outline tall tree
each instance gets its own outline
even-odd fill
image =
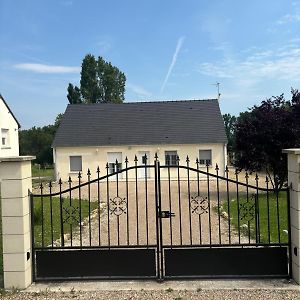
[[[237,119],[235,116],[228,113],[229,114],[224,114],[223,117],[225,128],[226,133],[228,141],[227,148],[230,160],[232,161],[233,160],[233,156],[235,140],[235,126]]]
[[[81,97],[81,93],[79,88],[76,85],[75,87],[70,83],[69,82],[68,89],[68,93],[67,97],[69,101],[70,104],[73,104],[82,103]]]
[[[272,185],[276,188],[281,187],[287,179],[287,164],[285,155],[282,154],[282,149],[292,147],[300,147],[300,122],[295,116],[299,104],[300,104],[298,91],[292,90],[293,97],[294,101],[286,101],[283,95],[273,97],[262,102],[260,106],[255,106],[248,112],[242,113],[238,119],[236,124],[235,139],[235,164],[237,168],[244,169],[251,171],[266,171],[271,181]]]
[[[68,87],[68,93],[67,97],[70,103],[70,104],[83,103],[106,103],[104,102],[123,103],[125,96],[125,88],[126,78],[125,74],[109,62],[107,62],[101,57],[96,58],[92,55],[88,53],[83,60],[81,73],[80,88],[76,86],[75,87],[70,83]]]

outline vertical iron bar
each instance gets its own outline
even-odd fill
[[[246,180],[246,194],[247,204],[249,201],[249,192],[248,179],[249,177],[247,171],[245,176]],[[248,219],[248,239],[249,245],[251,241],[250,236],[250,222]]]
[[[228,176],[229,172],[228,166],[227,165],[225,170],[226,174],[226,191],[227,197],[228,213],[228,232],[229,230],[228,235],[229,233],[228,238],[229,244],[231,244],[231,228],[230,211],[230,207],[229,186]]]
[[[42,221],[42,246],[44,249],[44,204],[43,189],[43,185],[41,182],[40,186],[41,194],[41,205]]]
[[[101,213],[100,208],[100,196],[101,198],[100,191],[100,169],[98,165],[97,170],[97,197],[98,213],[98,245],[101,246],[101,221],[100,217]]]
[[[186,159],[187,167],[187,172],[188,182],[187,180],[188,188],[188,199],[189,215],[189,219],[190,235],[190,245],[194,244],[193,243],[192,227],[192,223],[191,218],[192,220],[191,211],[191,207],[190,203],[191,199],[190,188],[190,176],[189,163],[189,159],[188,155]]]
[[[81,209],[82,211],[81,206],[81,181],[82,175],[81,177],[81,172],[79,172],[78,175],[78,179],[79,187],[78,185],[79,193],[79,222],[80,238],[80,247],[82,247],[82,220]]]
[[[116,161],[116,171],[115,169],[116,173],[116,186],[117,198],[119,195],[119,166],[118,166],[119,164],[117,158]]]
[[[239,194],[239,187],[238,176],[238,172],[239,171],[235,170],[236,180],[236,192],[237,202],[237,206],[238,222],[238,236],[239,244],[241,243],[240,230],[240,211]]]
[[[157,154],[155,154],[154,168],[155,174],[155,202],[156,210],[155,208],[156,216],[156,244],[157,248],[156,252],[157,272],[157,278],[158,280],[162,280],[162,276],[160,266],[160,254],[161,250],[160,245],[159,224],[160,212],[158,196],[158,163],[157,158],[158,160]]]
[[[64,247],[64,234],[63,217],[63,207],[62,190],[62,181],[63,180],[59,179],[60,193],[59,191],[60,201],[60,215],[61,231],[61,246]]]
[[[116,183],[117,193],[117,197],[119,197],[119,166],[117,158],[116,161]],[[120,244],[120,226],[119,215],[117,215],[117,241],[119,247]]]
[[[280,245],[281,241],[280,226],[280,216],[279,201],[279,191],[277,186],[276,185],[276,189],[275,191],[276,195],[276,199],[277,213],[277,221],[278,237],[278,242]]]
[[[127,221],[127,245],[129,245],[129,198],[128,200],[129,195],[128,188],[128,160],[127,155],[125,159],[126,176],[126,191],[127,207],[127,212],[126,219],[127,217],[126,223]]]
[[[108,233],[108,246],[110,250],[110,218],[109,214],[110,210],[109,200],[110,202],[109,195],[109,176],[108,178],[109,172],[109,165],[107,162],[106,166],[107,172],[107,177],[106,175],[107,181],[107,216],[108,220],[107,225],[108,231],[107,235]]]
[[[147,158],[148,160],[146,153],[145,154],[145,197],[146,213],[146,228],[147,244],[147,248],[149,244],[149,230],[148,213],[148,187],[147,176],[148,178],[147,171]]]
[[[171,190],[170,173],[170,165],[168,165],[168,191],[169,203],[169,207],[170,213],[172,212],[171,195]],[[172,229],[172,217],[169,218],[170,228],[170,239],[171,249],[172,247],[173,242]]]
[[[180,245],[182,245],[182,222],[181,205],[181,196],[180,179],[180,173],[179,162],[180,160],[178,155],[177,157],[177,173],[178,189],[178,196],[179,212],[180,228]]]
[[[162,219],[160,216],[159,220],[160,230],[160,238],[161,260],[160,259],[161,267],[160,265],[161,271],[161,275],[163,279],[164,273],[164,257],[163,238],[163,230],[162,223]],[[159,214],[161,217],[161,209],[162,205],[161,196],[161,186],[160,167],[160,162],[158,161],[157,160],[158,178],[158,191],[159,209]]]
[[[200,196],[200,190],[199,173],[199,160],[197,157],[196,161],[197,171],[197,193],[198,191],[197,195]],[[200,246],[202,243],[202,225],[201,214],[198,214],[199,231],[199,236]]]
[[[53,233],[53,205],[52,200],[53,202],[52,193],[52,183],[50,180],[49,184],[50,200],[50,218],[51,234],[51,244],[53,248],[54,243],[52,242],[54,242]]]
[[[71,210],[72,202],[71,197],[72,199],[71,190],[71,183],[72,181],[70,175],[69,177],[69,181],[68,179],[69,187],[69,202],[70,208]],[[70,242],[72,248],[72,240],[73,236],[72,229],[72,217],[71,219],[69,215],[70,225],[69,223],[70,227]]]
[[[88,205],[89,210],[89,214],[88,218],[89,222],[89,243],[91,247],[92,236],[91,238],[91,197],[90,182],[90,178],[91,172],[90,174],[90,169],[88,169],[88,174],[87,172],[88,178],[88,201],[89,207]]]
[[[218,221],[219,237],[219,244],[222,244],[221,233],[221,221],[220,217],[221,219],[220,208],[220,201],[219,184],[219,168],[217,164],[216,165],[216,169],[215,167],[217,178],[217,197],[218,213]]]
[[[258,178],[259,180],[257,173],[255,177],[256,185],[256,189],[255,206],[255,218],[256,226],[255,224],[256,234],[256,243],[259,243],[260,241],[260,237],[259,224],[260,220],[259,215],[259,201],[258,184]]]
[[[136,155],[134,160],[135,162],[135,188],[136,206],[136,233],[137,245],[139,245],[139,211],[138,194],[138,190],[137,173],[137,164],[138,160]]]
[[[208,201],[209,217],[209,239],[211,245],[211,210],[210,195],[210,191],[209,174],[209,166],[207,163],[206,167],[207,179],[207,183],[208,197]]]
[[[269,186],[268,188],[269,180],[267,176],[266,175],[266,180],[267,196],[267,208],[268,214],[267,212],[268,220],[268,239],[269,245],[271,240],[270,237],[270,213],[269,198]]]

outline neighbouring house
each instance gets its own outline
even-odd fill
[[[79,171],[86,175],[87,169],[91,170],[94,179],[98,165],[101,171],[101,176],[115,171],[124,168],[126,156],[129,162],[128,166],[134,165],[135,154],[138,160],[137,165],[145,164],[145,153],[148,159],[147,164],[153,164],[155,153],[157,153],[161,164],[172,165],[177,163],[176,156],[180,157],[180,164],[185,165],[187,154],[190,159],[190,166],[195,167],[195,161],[198,157],[200,164],[200,169],[206,170],[206,164],[210,165],[209,170],[214,172],[216,162],[219,166],[220,174],[224,174],[227,157],[227,139],[218,101],[217,99],[205,100],[145,102],[116,104],[109,103],[87,104],[69,104],[52,143],[56,177],[65,180],[69,177],[76,179]],[[138,178],[153,177],[155,176],[141,167]],[[162,178],[167,176],[165,168],[161,173]],[[108,162],[108,171],[105,167]],[[129,178],[135,176],[131,174]],[[181,176],[186,177],[185,173]]]
[[[0,151],[0,157],[19,156],[19,145],[18,130],[20,129],[20,125],[13,113],[4,99],[0,93]]]

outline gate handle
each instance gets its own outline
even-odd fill
[[[160,215],[158,216],[161,218],[168,218],[175,217],[175,213],[168,211],[161,211]]]

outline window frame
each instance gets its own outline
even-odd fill
[[[168,166],[177,166],[178,164],[178,159],[177,161],[178,154],[177,150],[166,150],[165,153],[165,165]]]
[[[114,173],[118,173],[122,168],[123,167],[122,160],[123,153],[121,152],[107,152],[107,157],[108,169],[108,173],[110,174]],[[116,164],[116,159],[118,162],[118,164]],[[115,158],[110,158],[113,157]]]
[[[10,148],[10,138],[9,129],[7,128],[1,128],[1,148],[5,149],[6,148]],[[3,141],[5,141],[4,145],[3,142]]]
[[[199,149],[199,165],[202,166],[212,166],[212,149]],[[200,156],[201,151],[205,151],[208,152],[209,150],[210,154],[210,158],[209,159],[207,158],[201,159],[201,154]],[[204,163],[200,163],[203,161],[204,161]],[[209,163],[207,162],[208,160],[209,162]]]
[[[70,155],[69,158],[69,169],[70,173],[77,173],[82,172],[83,166],[82,159],[82,155]],[[80,160],[81,170],[72,170],[71,167],[71,158],[80,158]]]

